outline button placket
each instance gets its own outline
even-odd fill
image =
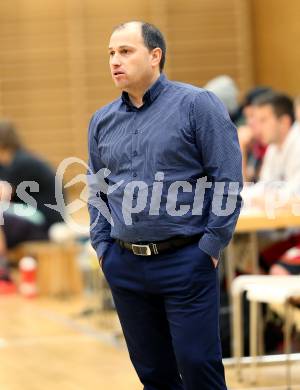
[[[139,162],[138,143],[139,138],[140,130],[139,128],[135,128],[132,133],[132,159],[131,157],[132,165],[132,179],[134,180],[138,180],[138,166]],[[134,224],[138,223],[140,219],[138,215],[134,215],[132,219],[133,223]],[[137,193],[133,193],[133,198],[134,202],[136,202],[138,197]],[[136,125],[136,117],[138,114],[136,113],[134,120],[134,125]]]
[[[133,132],[132,139],[132,178],[135,179],[138,177],[137,166],[138,162],[136,158],[134,158],[138,156],[138,139],[139,129],[135,129]],[[135,122],[136,117],[135,115],[134,122]]]

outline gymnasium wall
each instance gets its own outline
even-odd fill
[[[135,19],[147,20],[158,25],[165,34],[168,42],[168,54],[166,72],[169,78],[189,82],[201,86],[211,78],[224,73],[234,77],[243,91],[252,83],[250,45],[250,32],[248,0],[187,0],[183,1],[159,0],[127,0],[116,0],[112,3],[96,0],[0,0],[0,115],[15,120],[23,138],[28,147],[50,161],[56,167],[66,156],[75,156],[86,159],[86,138],[88,121],[94,111],[118,95],[110,78],[108,64],[107,45],[112,27],[120,22]],[[74,165],[69,173],[70,176],[82,169]]]
[[[254,79],[257,84],[268,85],[287,92],[293,95],[300,95],[300,89],[300,0],[252,0],[252,17],[253,23],[252,27],[253,33],[254,73]]]

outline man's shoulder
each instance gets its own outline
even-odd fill
[[[275,160],[277,159],[279,154],[280,154],[280,150],[278,149],[277,145],[273,144],[269,144],[266,149],[264,156],[263,161],[264,164],[268,164],[273,165],[274,161]]]
[[[118,109],[121,103],[121,99],[119,96],[118,98],[107,104],[95,111],[93,115],[92,116],[92,120],[97,122],[106,115],[113,112],[117,109]]]
[[[37,178],[48,178],[50,174],[54,176],[54,173],[49,163],[44,160],[40,157],[24,149],[18,150],[12,163],[10,169],[12,175],[16,175],[20,177],[31,175]]]
[[[299,154],[300,146],[300,127],[299,125],[296,121],[291,128],[288,136],[286,142],[285,140],[283,151],[284,149],[284,155],[287,157],[288,161],[293,161],[298,164],[299,164],[300,158],[300,152]]]
[[[220,101],[214,93],[203,88],[190,84],[177,81],[170,81],[170,86],[169,90],[172,96],[181,97],[193,103],[199,107],[205,107],[206,110],[211,110],[220,109]]]
[[[290,130],[291,137],[290,135],[290,137],[292,141],[293,145],[294,144],[296,143],[299,147],[300,141],[300,123],[295,121]]]
[[[23,166],[21,165],[28,164],[32,164],[47,165],[47,164],[42,158],[35,154],[28,151],[29,150],[23,149],[21,149],[16,152],[16,153],[14,161],[17,164]]]
[[[203,88],[190,84],[178,81],[169,81],[170,90],[175,91],[181,94],[193,97],[195,97],[202,94],[203,94],[203,97],[207,91]]]

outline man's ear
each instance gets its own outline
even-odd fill
[[[292,126],[292,122],[290,116],[285,114],[286,115],[282,115],[280,119],[281,123],[282,126],[286,128],[286,127],[290,127]]]
[[[162,52],[161,48],[157,48],[153,49],[151,53],[152,55],[152,66],[155,67],[158,65],[159,65],[160,61],[162,57]]]

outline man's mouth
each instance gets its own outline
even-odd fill
[[[121,71],[117,71],[113,72],[113,75],[116,76],[120,75],[124,75],[125,73]]]

